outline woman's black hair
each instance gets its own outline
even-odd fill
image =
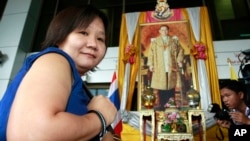
[[[107,51],[109,28],[108,19],[104,12],[96,8],[91,5],[82,5],[80,6],[72,6],[65,9],[59,12],[52,20],[48,28],[45,39],[41,45],[41,49],[44,49],[51,46],[58,47],[57,44],[63,42],[70,33],[76,29],[86,29],[93,20],[97,17],[99,17],[102,21],[104,25],[105,35],[105,39],[106,49]],[[98,68],[96,67],[90,70],[93,72]]]
[[[87,28],[92,21],[97,17],[99,17],[102,21],[104,25],[105,31],[105,43],[107,47],[109,24],[108,26],[108,20],[107,16],[103,12],[96,8],[90,5],[82,5],[80,6],[72,6],[65,9],[59,12],[52,20],[48,28],[46,36],[44,42],[43,42],[41,47],[42,49],[46,48],[50,46],[55,46],[59,43],[65,40],[66,38],[73,30],[78,29],[83,29]]]

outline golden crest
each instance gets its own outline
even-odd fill
[[[167,0],[157,0],[157,4],[156,5],[154,13],[153,11],[153,16],[156,18],[160,20],[164,20],[168,18],[172,15],[172,13],[167,2]]]

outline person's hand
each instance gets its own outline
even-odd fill
[[[149,66],[149,71],[153,72],[154,71],[154,67],[153,66]]]
[[[216,123],[220,126],[224,128],[229,128],[231,124],[230,121],[222,120],[216,120]]]
[[[108,132],[103,136],[102,141],[121,141],[121,139],[115,136],[110,132]]]
[[[102,141],[114,141],[113,136],[113,134],[109,132],[108,132],[103,136]]]
[[[247,116],[245,114],[238,111],[234,111],[236,112],[231,112],[229,113],[231,117],[232,120],[239,123],[244,124],[248,124],[249,120]]]
[[[106,121],[106,124],[109,125],[114,121],[117,111],[116,107],[114,105],[110,100],[109,98],[102,95],[98,95],[93,97],[88,105],[88,110],[95,110],[101,112]]]

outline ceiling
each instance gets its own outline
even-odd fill
[[[209,12],[213,37],[213,40],[221,40],[244,39],[250,39],[250,17],[250,0],[193,0],[167,0],[167,3],[170,5],[170,9],[191,7],[206,6]],[[43,39],[49,23],[50,21],[57,12],[67,7],[77,5],[83,5],[90,4],[96,7],[105,11],[111,22],[112,29],[110,37],[110,42],[109,46],[117,46],[119,41],[119,32],[120,28],[121,16],[122,13],[134,12],[143,11],[150,11],[154,10],[158,0],[43,0],[43,4],[36,35],[34,43],[37,47]],[[38,48],[33,48],[35,52]],[[0,0],[1,1],[7,1],[5,0]]]
[[[126,12],[141,11],[140,9],[147,10],[154,10],[154,8],[157,2],[157,0],[58,0],[59,2],[58,9],[62,9],[70,5],[89,4],[93,5],[98,8],[103,9],[115,7],[123,7],[124,3],[126,6],[124,9]],[[199,6],[203,5],[203,1],[205,0],[167,0],[167,2],[170,6],[170,8],[174,8],[189,7]]]

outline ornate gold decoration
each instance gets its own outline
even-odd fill
[[[143,92],[142,96],[142,100],[143,106],[147,109],[152,109],[153,108],[155,103],[156,97],[153,92],[153,89],[151,87],[147,86],[145,90]]]
[[[199,92],[194,89],[192,85],[191,87],[187,92],[187,97],[189,106],[193,108],[198,108],[199,106],[200,99],[200,95]]]
[[[154,11],[153,15],[156,19],[163,20],[167,19],[168,18],[172,15],[172,13],[169,7],[169,3],[168,5],[167,0],[157,0],[157,3],[155,7],[155,11]]]

